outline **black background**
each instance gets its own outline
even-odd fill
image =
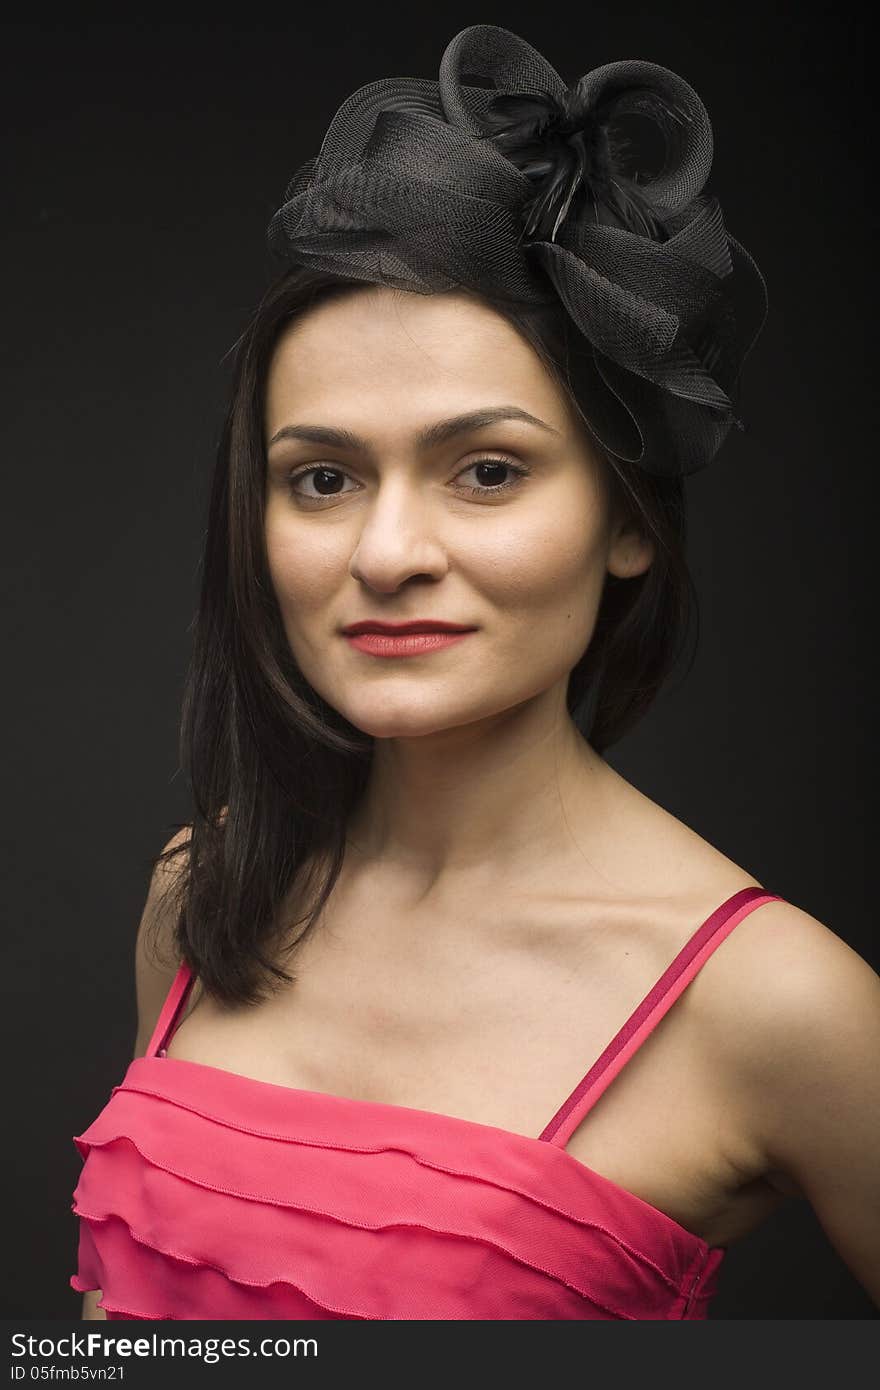
[[[88,1126],[129,1063],[135,1031],[132,949],[153,856],[189,810],[175,745],[210,470],[233,345],[271,272],[264,231],[292,171],[315,152],[337,105],[358,85],[393,74],[435,78],[445,43],[468,23],[495,23],[514,30],[544,53],[568,82],[604,62],[641,57],[671,67],[694,85],[710,110],[717,153],[707,189],[719,193],[729,230],[752,252],[770,284],[771,318],[745,369],[746,435],[733,434],[712,468],[690,480],[691,557],[702,604],[701,652],[688,681],[671,685],[642,726],[607,755],[619,771],[772,889],[819,918],[876,965],[868,818],[875,544],[871,496],[875,456],[866,385],[869,169],[863,22],[841,5],[718,6],[674,3],[662,5],[446,7],[401,20],[370,7],[348,19],[332,4],[316,15],[256,8],[235,21],[21,22],[5,26],[2,84],[6,118],[3,456],[7,731],[4,946],[6,1098],[4,1316],[76,1317],[81,1299],[68,1288],[77,1237],[69,1203],[80,1165],[70,1137]],[[877,1315],[804,1203],[792,1203],[726,1255],[715,1318],[863,1318]]]

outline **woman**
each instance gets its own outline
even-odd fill
[[[869,966],[830,929],[774,892],[620,777],[601,755],[648,707],[680,651],[688,613],[682,477],[712,460],[735,418],[730,394],[764,317],[763,280],[702,190],[712,150],[707,116],[693,89],[665,70],[636,62],[595,70],[570,89],[530,46],[501,28],[473,25],[446,47],[438,82],[371,83],[342,104],[315,159],[295,176],[270,237],[289,262],[245,333],[212,496],[200,613],[181,740],[194,791],[194,820],[160,855],[138,938],[139,1041],[126,1077],[77,1144],[85,1162],[76,1194],[85,1316],[199,1318],[705,1318],[725,1251],[792,1193],[807,1198],[852,1273],[880,1300],[877,1056],[880,986]],[[667,140],[666,161],[649,176],[629,163],[620,128],[630,116],[655,121]],[[479,73],[502,94],[463,81]]]

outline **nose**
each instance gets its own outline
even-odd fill
[[[385,479],[361,514],[363,518],[349,565],[351,576],[378,592],[394,592],[408,579],[416,575],[438,580],[447,572],[448,564],[445,548],[437,533],[429,502],[411,480]]]

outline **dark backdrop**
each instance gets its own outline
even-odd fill
[[[871,587],[876,551],[869,491],[875,463],[865,387],[868,151],[862,61],[868,35],[843,5],[614,4],[604,7],[447,7],[401,24],[371,8],[349,25],[332,5],[302,21],[295,5],[277,18],[260,6],[239,23],[41,21],[6,25],[2,85],[6,115],[4,346],[9,387],[3,409],[7,738],[4,956],[7,1138],[3,1148],[5,1316],[77,1317],[81,1299],[68,1288],[77,1239],[69,1202],[80,1164],[71,1140],[98,1112],[131,1058],[135,1026],[132,950],[153,856],[189,808],[175,746],[211,460],[233,344],[270,273],[263,232],[292,171],[313,154],[338,103],[356,86],[392,73],[435,78],[445,42],[470,22],[501,23],[535,44],[569,81],[603,62],[639,56],[674,68],[706,101],[717,139],[713,176],[731,230],[755,256],[770,283],[771,319],[746,368],[744,406],[750,433],[731,437],[714,467],[690,481],[693,562],[704,611],[699,658],[687,682],[673,684],[639,730],[610,752],[609,760],[632,781],[773,889],[820,919],[877,965],[865,824],[869,791]],[[803,1202],[791,1204],[728,1254],[714,1315],[719,1318],[852,1318],[877,1316]]]

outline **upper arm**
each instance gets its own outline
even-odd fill
[[[177,915],[177,905],[173,890],[185,862],[185,852],[167,861],[157,863],[152,874],[146,901],[138,929],[135,950],[135,969],[137,1008],[137,1031],[134,1053],[136,1057],[145,1053],[179,964],[173,948],[173,933]],[[163,852],[188,843],[192,827],[185,826],[164,847]]]
[[[754,1137],[769,1171],[779,1171],[793,1180],[810,1204],[831,1243],[869,1294],[880,1302],[880,978],[854,950],[815,918],[788,903],[771,903],[752,915],[753,933],[742,935],[743,950],[732,953],[732,1002],[739,1016],[736,1064],[754,1126]]]
[[[135,971],[138,1020],[134,1056],[142,1056],[145,1052],[177,968],[174,958],[173,933],[176,916],[174,897],[168,890],[174,886],[185,858],[183,853],[154,866],[144,907],[138,928],[135,949]],[[106,1311],[97,1305],[103,1291],[97,1289],[84,1292],[82,1299],[82,1320],[106,1320]],[[191,827],[186,826],[168,841],[161,853],[186,843],[191,836]]]

